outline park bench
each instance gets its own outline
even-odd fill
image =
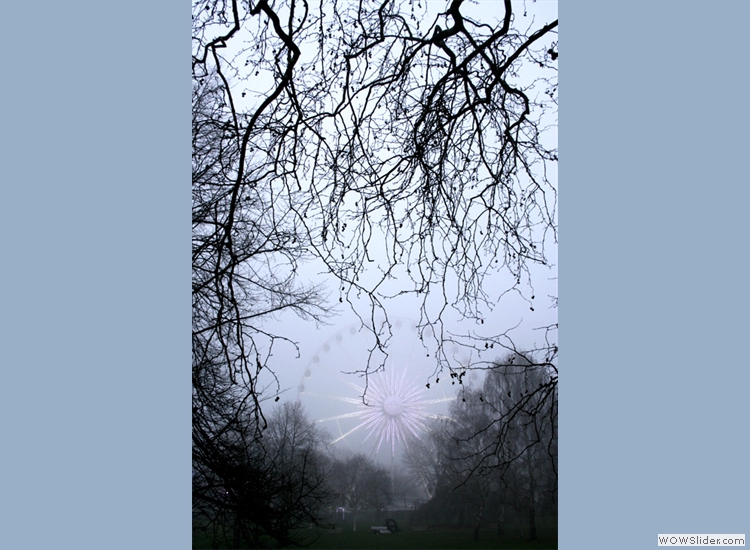
[[[374,534],[385,534],[400,533],[400,530],[395,520],[393,519],[386,519],[386,525],[380,526],[371,526],[371,530],[372,530]]]

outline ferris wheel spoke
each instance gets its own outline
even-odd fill
[[[317,425],[328,428],[330,445],[345,446],[354,451],[379,456],[383,461],[387,452],[391,460],[414,440],[420,437],[428,427],[428,420],[448,418],[441,413],[454,398],[446,396],[451,388],[435,388],[429,392],[425,387],[425,378],[432,370],[423,348],[426,343],[419,340],[416,322],[398,319],[393,324],[393,338],[389,343],[387,362],[385,370],[370,373],[366,379],[353,375],[362,372],[362,365],[366,364],[368,345],[361,339],[367,332],[360,332],[358,326],[347,327],[326,340],[309,361],[298,387],[298,394],[311,411]],[[432,335],[425,333],[425,339]]]
[[[327,399],[345,402],[355,404],[361,404],[361,401],[356,399],[341,396],[322,394],[314,392],[305,391],[304,394],[312,396],[321,397]]]
[[[358,411],[354,412],[340,415],[323,418],[314,421],[319,423],[349,418],[353,418],[360,417],[366,413],[366,411]]]
[[[335,439],[330,442],[330,446],[344,439],[353,433],[357,431],[363,427],[365,423],[360,423],[360,424],[351,429],[342,435]]]
[[[440,420],[454,421],[454,419],[449,416],[437,414],[424,414],[425,417],[428,418]]]
[[[438,398],[430,400],[422,401],[422,404],[426,405],[433,404],[449,402],[455,401],[455,397],[444,397],[442,398]]]

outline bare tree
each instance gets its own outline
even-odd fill
[[[291,340],[265,330],[264,321],[286,310],[320,322],[327,315],[322,287],[297,283],[296,265],[305,255],[294,224],[284,212],[272,189],[262,184],[245,186],[241,197],[233,197],[233,183],[241,153],[227,108],[219,74],[214,71],[193,82],[193,312],[193,498],[196,526],[209,526],[213,538],[230,536],[234,548],[242,542],[261,547],[266,540],[289,541],[293,528],[312,514],[307,501],[321,499],[319,463],[312,448],[303,446],[305,457],[268,462],[283,438],[263,437],[263,431],[268,425],[260,403],[277,395],[281,387],[267,364],[277,342]],[[301,418],[277,418],[277,424],[302,426]],[[308,493],[293,496],[293,492],[316,479]],[[269,370],[269,377],[262,379],[263,370]]]
[[[338,300],[349,303],[372,335],[371,361],[360,368],[366,374],[383,367],[390,333],[388,298],[413,294],[419,302],[421,334],[426,350],[436,361],[434,379],[443,371],[489,364],[480,356],[487,342],[516,350],[510,332],[457,332],[445,324],[449,309],[479,326],[504,292],[518,293],[532,305],[534,294],[530,265],[548,266],[546,247],[556,241],[556,192],[553,175],[557,159],[554,135],[545,133],[556,124],[556,21],[523,23],[509,0],[504,0],[498,20],[478,20],[465,0],[452,0],[440,14],[418,9],[414,1],[346,2],[195,0],[193,12],[193,75],[196,103],[205,106],[208,145],[193,146],[201,158],[194,182],[195,285],[207,318],[196,329],[218,341],[234,377],[242,377],[250,392],[257,393],[257,372],[267,368],[268,350],[277,338],[253,323],[265,313],[287,307],[314,317],[320,295],[317,289],[292,286],[298,263],[308,254],[317,258],[337,281]],[[508,288],[490,290],[483,281],[497,271],[511,276]],[[471,364],[457,365],[450,350],[457,346],[470,351]],[[260,311],[246,309],[246,300],[264,304]],[[544,349],[556,346],[553,335]]]
[[[194,412],[199,414],[215,397],[207,381],[223,379],[241,389],[238,399],[251,401],[237,408],[250,413],[258,429],[266,425],[259,402],[277,394],[280,388],[277,382],[269,387],[260,386],[259,378],[278,340],[291,341],[264,329],[263,321],[286,310],[305,318],[321,321],[326,317],[325,296],[320,286],[297,284],[296,267],[304,257],[303,235],[299,235],[293,220],[284,213],[283,202],[262,182],[246,184],[240,197],[233,196],[233,180],[241,154],[224,107],[224,99],[217,74],[207,74],[201,83],[194,83],[193,106],[193,241],[192,276],[193,366]],[[271,381],[276,378],[271,370]]]
[[[500,466],[504,482],[513,475],[515,483],[505,483],[506,487],[515,492],[514,504],[528,513],[529,537],[536,540],[536,522],[537,510],[541,502],[551,503],[556,513],[557,491],[557,370],[554,365],[540,366],[524,355],[510,355],[487,373],[483,390],[483,396],[497,421],[488,426],[488,431],[494,434],[494,442],[487,448]]]
[[[393,496],[390,472],[377,464],[364,455],[356,454],[344,460],[335,461],[332,468],[331,485],[333,491],[352,513],[353,523],[353,531],[357,531],[357,518],[359,513],[369,509],[374,510],[379,514],[381,510],[391,503]]]
[[[326,482],[331,463],[321,449],[323,437],[306,418],[299,403],[288,403],[276,410],[269,420],[269,427],[263,440],[253,437],[255,426],[253,418],[237,419],[232,410],[229,422],[222,428],[202,437],[194,435],[193,502],[194,512],[194,530],[201,529],[216,542],[220,541],[234,548],[244,547],[259,548],[273,546],[306,545],[314,540],[317,531],[301,528],[323,523],[331,496]]]
[[[403,468],[399,468],[393,470],[393,504],[405,511],[413,509],[416,504],[424,501],[425,493],[421,486],[420,481],[413,475]]]
[[[320,323],[332,309],[322,285],[301,278],[305,265],[316,261],[330,276],[337,300],[351,307],[370,336],[369,360],[352,368],[367,376],[385,366],[391,334],[390,307],[398,297],[412,297],[419,313],[419,339],[436,366],[426,384],[449,380],[460,385],[467,370],[493,368],[493,348],[518,353],[514,330],[484,322],[504,296],[517,295],[534,310],[536,270],[551,268],[548,251],[557,241],[556,192],[557,21],[526,19],[504,0],[497,18],[478,17],[466,0],[450,0],[443,11],[430,11],[417,0],[388,0],[354,3],[326,0],[312,4],[305,0],[195,0],[193,4],[193,397],[195,473],[213,491],[215,458],[255,453],[267,424],[261,404],[281,391],[270,357],[282,341],[296,346],[290,335],[269,330],[267,320],[288,311]],[[503,429],[498,430],[496,446],[483,439],[467,472],[479,475],[504,463]],[[544,337],[528,357],[546,369],[557,361],[556,323],[536,327]],[[511,410],[521,410],[532,402],[521,396]],[[476,434],[496,430],[496,418]],[[469,323],[469,329],[450,324],[455,318]],[[223,472],[218,479],[232,478],[233,472]]]
[[[446,424],[440,438],[440,451],[445,473],[440,481],[443,496],[454,499],[462,505],[459,513],[462,523],[466,514],[471,522],[474,540],[479,540],[479,532],[487,515],[487,509],[492,497],[498,490],[497,475],[474,476],[470,475],[483,459],[482,450],[490,436],[484,429],[493,419],[482,402],[474,398],[478,395],[472,389],[466,389],[451,409],[452,422]]]
[[[545,365],[535,361],[526,354],[510,354],[501,361],[497,361],[493,368],[487,371],[478,399],[489,412],[492,421],[487,424],[484,431],[493,434],[488,443],[483,448],[483,452],[488,452],[502,463],[511,462],[530,447],[538,446],[543,449],[549,459],[551,465],[555,466],[553,473],[556,477],[557,409],[557,385],[558,377],[556,365],[550,364]],[[511,441],[520,445],[515,447],[509,445]]]
[[[443,421],[433,419],[428,424],[423,437],[411,439],[406,449],[403,460],[409,474],[416,480],[421,490],[429,500],[435,496],[438,482],[442,474],[442,467],[440,441],[440,435],[443,429]]]
[[[471,522],[474,538],[478,539],[481,526],[497,521],[498,534],[503,534],[508,509],[528,525],[529,539],[537,538],[536,520],[541,510],[546,515],[557,515],[557,372],[553,366],[542,366],[525,355],[509,355],[486,371],[483,384],[465,387],[451,408],[450,420],[432,423],[428,437],[407,452],[406,462],[429,489],[431,499],[418,514],[418,519],[430,518],[437,523],[457,523],[459,528]]]
[[[506,503],[527,513],[530,539],[536,539],[536,518],[540,501],[552,502],[556,511],[557,483],[557,369],[552,365],[541,366],[527,355],[511,354],[487,371],[482,388],[465,391],[454,409],[455,417],[471,419],[472,426],[459,420],[458,429],[450,433],[456,444],[450,456],[460,467],[459,472],[467,484],[474,477],[497,485],[500,507],[498,520],[501,531]]]

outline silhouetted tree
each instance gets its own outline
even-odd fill
[[[218,472],[216,460],[241,461],[249,454],[254,463],[267,422],[261,404],[281,391],[270,359],[280,342],[296,345],[290,335],[269,330],[267,320],[288,311],[320,323],[331,310],[323,287],[301,278],[301,266],[313,260],[332,276],[339,302],[349,304],[371,336],[369,361],[355,368],[367,375],[384,366],[391,331],[388,298],[410,294],[419,301],[419,338],[435,362],[434,383],[442,376],[460,384],[466,370],[492,368],[488,349],[518,351],[511,332],[483,325],[487,314],[506,293],[517,293],[534,309],[534,266],[549,268],[548,248],[557,244],[556,187],[557,20],[522,23],[510,0],[503,0],[499,20],[477,19],[466,0],[450,0],[441,13],[431,13],[413,0],[389,0],[353,3],[323,0],[313,5],[304,0],[193,0],[193,184],[193,368],[194,478],[202,479],[197,498],[223,499],[217,480],[234,480],[235,469]],[[544,367],[554,364],[557,352],[556,324],[540,327],[547,338],[529,357]],[[450,310],[484,331],[459,331],[446,324]],[[484,282],[498,272],[509,282],[501,288]],[[485,461],[468,471],[482,474]],[[465,352],[457,362],[456,348]]]
[[[450,443],[444,446],[447,466],[452,475],[447,479],[454,487],[454,494],[461,497],[465,506],[470,512],[474,540],[479,540],[479,532],[486,515],[486,510],[492,494],[498,490],[496,476],[471,476],[470,473],[482,459],[481,451],[491,436],[484,428],[492,422],[489,412],[474,392],[468,390],[462,394],[462,400],[455,403],[451,410],[453,421],[447,428],[447,438]],[[466,436],[473,433],[472,437]]]
[[[346,459],[334,461],[332,469],[331,482],[331,489],[352,514],[353,524],[353,531],[357,531],[357,517],[360,512],[370,509],[379,512],[392,502],[393,494],[392,489],[391,476],[388,470],[376,464],[363,454],[356,454]]]
[[[258,427],[265,424],[260,406],[261,399],[278,393],[278,383],[268,388],[259,386],[259,375],[264,368],[277,340],[289,340],[263,329],[263,322],[271,316],[290,310],[303,318],[321,321],[325,316],[325,296],[319,286],[297,284],[295,274],[296,266],[305,256],[302,240],[291,218],[283,215],[282,200],[274,196],[273,190],[262,184],[244,186],[240,207],[232,201],[233,173],[241,153],[222,109],[224,99],[215,74],[205,78],[203,84],[194,83],[193,98],[193,252],[192,265],[193,379],[194,399],[202,404],[193,408],[198,412],[213,399],[213,382],[222,379],[241,388],[239,399],[251,401],[243,406],[244,413],[252,415]]]
[[[442,473],[441,470],[442,466],[440,454],[439,438],[442,428],[442,421],[433,419],[427,423],[427,428],[421,438],[412,438],[404,453],[403,461],[410,476],[416,480],[418,486],[428,499],[434,498],[438,481]]]
[[[300,528],[319,524],[323,519],[331,498],[326,482],[331,463],[321,450],[323,437],[306,418],[299,403],[287,403],[270,417],[265,437],[261,439],[253,437],[254,423],[252,419],[232,418],[222,428],[204,436],[194,434],[193,495],[194,529],[201,529],[214,539],[235,548],[245,547],[260,548],[275,546],[304,545],[314,540],[317,531]]]
[[[557,478],[557,369],[552,365],[539,365],[525,354],[511,354],[488,370],[481,388],[468,390],[461,395],[454,412],[456,418],[469,417],[474,424],[470,427],[458,420],[459,429],[451,433],[456,442],[451,458],[461,465],[460,473],[467,481],[476,478],[498,486],[499,524],[501,529],[506,504],[527,513],[530,539],[536,539],[536,524],[537,510],[542,500],[556,512]]]
[[[399,467],[392,472],[393,478],[392,482],[393,490],[393,504],[398,508],[405,510],[409,510],[413,508],[416,503],[425,500],[425,493],[416,477],[407,470]]]
[[[490,456],[497,464],[508,493],[513,495],[511,502],[519,510],[528,514],[530,539],[536,539],[536,518],[539,507],[543,505],[556,511],[557,493],[557,370],[554,365],[540,366],[525,355],[518,354],[508,356],[487,372],[481,394],[497,420],[487,427],[494,437],[492,444],[483,449],[484,456]]]
[[[488,341],[515,351],[511,333],[482,335],[452,332],[444,324],[449,308],[480,325],[504,291],[514,291],[533,304],[530,265],[549,266],[545,249],[556,240],[556,191],[553,177],[557,159],[554,131],[557,93],[556,21],[520,23],[510,0],[504,0],[497,20],[477,20],[465,0],[451,0],[441,13],[429,13],[412,1],[343,2],[195,0],[193,8],[194,155],[194,289],[199,316],[195,330],[221,348],[233,379],[242,379],[251,395],[258,395],[257,372],[268,369],[268,350],[279,337],[262,329],[263,314],[289,308],[307,316],[320,316],[320,290],[296,284],[297,265],[309,255],[315,257],[336,280],[339,301],[350,303],[372,337],[371,362],[360,367],[366,374],[383,366],[391,334],[386,297],[411,293],[420,300],[420,334],[439,372],[489,364],[480,355]],[[511,275],[508,287],[490,290],[482,281],[495,271]],[[470,351],[471,363],[457,366],[452,350],[457,347]],[[544,349],[555,347],[553,334]],[[376,323],[376,312],[386,320]]]
[[[429,436],[406,453],[406,462],[430,487],[431,500],[420,515],[424,519],[430,516],[437,522],[464,524],[471,521],[475,540],[483,523],[497,519],[498,533],[502,534],[507,508],[528,521],[529,538],[536,539],[536,518],[540,509],[548,515],[557,515],[557,372],[553,366],[544,367],[522,355],[515,354],[500,360],[486,372],[482,386],[464,388],[451,408],[450,420],[431,424]]]

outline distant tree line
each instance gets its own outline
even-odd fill
[[[474,538],[478,538],[480,527],[489,523],[497,524],[497,532],[501,535],[509,518],[527,524],[529,539],[537,539],[536,518],[541,515],[557,515],[557,371],[553,368],[536,365],[522,354],[509,356],[486,371],[483,384],[477,388],[466,387],[451,408],[450,420],[432,422],[429,435],[409,448],[405,461],[413,475],[421,481],[430,499],[418,512],[414,520],[425,524],[471,526]]]
[[[366,510],[372,510],[376,512],[379,518],[383,510],[393,502],[393,484],[389,470],[379,465],[363,454],[355,454],[349,458],[336,460],[333,465],[330,487],[338,504],[345,507],[348,512],[352,514],[353,530],[357,531],[357,518],[359,513]]]
[[[331,528],[336,522],[336,508],[344,507],[356,532],[360,514],[373,511],[380,520],[383,510],[410,507],[418,485],[428,501],[413,512],[410,521],[416,525],[470,529],[477,540],[482,526],[497,525],[497,534],[503,535],[506,523],[526,524],[529,539],[536,539],[536,517],[557,515],[557,414],[556,371],[535,364],[522,355],[511,355],[486,371],[483,384],[460,391],[447,419],[434,421],[425,435],[410,441],[403,461],[408,470],[395,473],[364,455],[335,456],[326,444],[328,437],[307,418],[300,402],[283,404],[270,415],[263,437],[254,437],[252,413],[238,414],[230,399],[223,408],[215,403],[211,415],[205,410],[202,418],[211,418],[210,426],[194,426],[193,502],[194,528],[205,537],[233,548],[251,548],[304,546],[316,540],[320,529]]]
[[[449,506],[447,495],[463,501],[457,515],[481,525],[487,516],[525,499],[530,521],[547,497],[556,448],[557,323],[533,327],[542,336],[526,357],[528,377],[509,388],[512,368],[495,364],[485,353],[493,347],[519,354],[513,331],[484,322],[503,295],[517,295],[532,311],[540,306],[531,273],[543,268],[553,279],[557,231],[557,20],[541,21],[515,10],[511,0],[499,2],[497,16],[479,20],[466,0],[448,0],[439,14],[413,0],[342,1],[192,0],[192,330],[193,506],[196,527],[236,548],[306,544],[336,499],[355,507],[380,508],[399,493],[361,496],[363,465],[335,462],[322,445],[322,437],[298,407],[289,404],[268,416],[268,404],[278,400],[282,389],[273,355],[281,344],[296,348],[295,337],[267,320],[292,313],[313,323],[324,321],[340,303],[350,307],[368,338],[368,362],[354,367],[365,377],[385,367],[391,337],[392,297],[409,296],[417,302],[419,341],[436,366],[426,383],[450,378],[460,386],[466,370],[487,371],[486,389],[466,388],[452,412],[454,419],[423,442],[441,450],[417,469],[421,485],[429,487],[430,507]],[[299,276],[310,260],[321,266],[331,286]],[[333,471],[353,473],[349,485],[331,483]],[[463,318],[469,329],[450,325],[451,316]],[[457,362],[453,350],[459,348],[468,361]],[[505,280],[500,289],[486,281]]]

